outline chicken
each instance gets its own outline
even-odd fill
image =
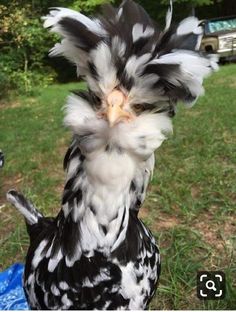
[[[177,101],[181,101],[189,104],[195,101],[203,93],[202,80],[217,68],[215,57],[202,55],[198,51],[202,30],[196,17],[189,17],[176,26],[171,26],[172,7],[168,10],[165,29],[161,31],[149,17],[142,7],[130,0],[125,0],[117,10],[109,5],[105,7],[104,16],[91,18],[69,9],[55,8],[44,19],[44,26],[59,34],[63,38],[50,52],[51,56],[62,55],[75,64],[78,72],[87,83],[88,91],[79,91],[69,96],[65,109],[65,125],[72,130],[73,138],[64,160],[66,179],[60,213],[54,218],[46,218],[21,194],[12,189],[7,195],[8,200],[24,215],[30,239],[30,244],[26,259],[24,278],[24,288],[29,305],[33,309],[146,309],[155,292],[160,274],[160,257],[159,250],[151,233],[138,217],[139,210],[144,201],[148,183],[154,169],[154,152],[172,131],[171,119],[174,115]]]

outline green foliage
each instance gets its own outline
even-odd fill
[[[53,1],[46,0],[42,1],[20,1],[16,0],[9,2],[1,0],[0,3],[0,97],[6,96],[8,92],[14,90],[20,93],[30,93],[35,90],[35,86],[45,86],[56,79],[56,70],[49,66],[50,62],[47,56],[49,50],[53,45],[56,40],[56,36],[51,34],[42,27],[42,22],[40,17],[48,12],[48,8],[54,6],[60,6],[69,7],[78,10],[82,10],[89,13],[97,6],[108,0],[83,0],[67,1],[63,0]],[[61,70],[65,70],[64,69],[63,65]]]
[[[1,46],[0,55],[0,96],[4,96],[8,91],[13,89],[25,93],[30,93],[36,85],[45,85],[53,79],[53,73],[49,67],[45,66],[44,58],[49,48],[50,36],[47,32],[43,30],[41,20],[37,17],[32,15],[32,8],[31,4],[20,5],[16,0],[7,5],[0,5],[0,48]]]
[[[114,1],[104,0],[88,0],[90,1],[84,0],[75,0],[70,6],[70,8],[77,10],[86,12],[90,13],[94,11],[94,8],[105,3],[113,2]]]
[[[214,3],[214,0],[174,0],[173,2],[177,4],[183,3],[189,5],[195,6],[195,7],[197,6],[210,5]],[[169,0],[161,0],[161,3],[164,4],[168,4],[169,2]]]

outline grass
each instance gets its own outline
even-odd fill
[[[175,132],[172,138],[165,142],[157,152],[156,168],[146,201],[141,211],[141,217],[154,233],[161,248],[162,260],[162,273],[157,293],[151,304],[151,309],[213,309],[220,310],[236,308],[236,262],[235,258],[236,236],[236,221],[235,216],[236,194],[235,172],[236,166],[236,101],[235,94],[236,80],[235,75],[236,65],[227,65],[205,82],[206,93],[191,110],[180,106],[176,117],[173,121]],[[70,139],[70,134],[62,126],[63,113],[61,109],[69,90],[78,88],[78,84],[50,86],[34,97],[20,97],[0,105],[0,145],[6,156],[6,165],[1,172],[0,183],[0,268],[4,269],[16,261],[23,261],[28,245],[28,239],[23,221],[16,211],[5,202],[5,193],[11,186],[22,191],[35,202],[46,215],[56,214],[59,209],[61,192],[63,188],[64,176],[61,163]],[[196,276],[198,270],[221,270],[225,272],[227,283],[227,294],[225,300],[201,301],[196,297]]]

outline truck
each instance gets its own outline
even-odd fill
[[[204,33],[201,44],[201,50],[207,53],[211,54],[213,53],[218,55],[221,62],[235,60],[236,58],[236,14],[235,16],[231,16],[215,18],[201,21],[204,28]]]

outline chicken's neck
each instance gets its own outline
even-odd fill
[[[62,208],[65,220],[69,218],[71,222],[77,223],[80,230],[80,236],[79,238],[82,249],[93,254],[94,250],[101,250],[104,252],[110,252],[116,248],[124,240],[129,220],[129,209],[138,209],[145,196],[145,191],[146,185],[139,186],[143,193],[141,195],[135,185],[134,180],[137,168],[137,163],[133,158],[119,150],[111,150],[107,149],[84,157],[77,146],[73,143],[66,156],[65,161],[67,172],[67,180],[64,191],[62,203]]]

